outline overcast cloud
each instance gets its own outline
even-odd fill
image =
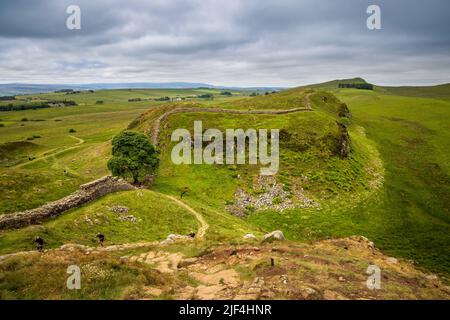
[[[411,84],[432,84],[450,82],[450,0],[344,0],[271,0],[219,0],[68,0],[0,0],[0,82],[56,83],[127,82],[158,82],[175,81],[204,82],[221,85],[254,86],[258,85],[293,86],[340,78],[360,76],[373,83],[388,85]],[[366,10],[369,4],[378,4],[382,11],[382,30],[371,31],[366,28]],[[81,7],[81,30],[67,30],[66,25],[66,9],[71,3]]]

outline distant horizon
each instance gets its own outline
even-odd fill
[[[304,86],[313,85],[334,81],[355,79],[359,78],[363,79],[367,82],[382,87],[429,87],[450,84],[450,82],[436,82],[412,84],[408,83],[402,84],[386,84],[373,82],[364,77],[354,76],[356,77],[342,78],[330,78],[327,80],[316,82],[301,83],[292,85],[254,84],[245,85],[235,84],[221,84],[198,81],[121,81],[109,82],[105,81],[91,82],[18,82],[15,81],[11,82],[0,82],[0,85],[37,85],[46,86],[44,85],[53,86],[78,86],[101,85],[136,85],[140,84],[145,85],[176,85],[174,84],[183,85],[188,85],[188,88],[196,88],[206,86],[220,88],[243,88],[241,89],[250,88],[292,88]],[[169,90],[171,87],[167,87]]]

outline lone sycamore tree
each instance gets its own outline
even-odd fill
[[[125,131],[115,136],[112,142],[112,157],[107,164],[113,175],[121,177],[135,184],[138,183],[142,183],[149,175],[154,173],[159,164],[158,153],[154,146],[150,142],[146,136],[142,134],[130,131]]]

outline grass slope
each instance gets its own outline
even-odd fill
[[[47,248],[54,248],[66,243],[74,243],[92,246],[97,244],[96,234],[101,231],[106,237],[107,245],[143,241],[164,240],[170,233],[185,234],[197,230],[198,226],[197,220],[189,212],[170,200],[161,200],[160,194],[147,190],[138,190],[136,191],[122,192],[109,195],[83,207],[69,212],[54,220],[50,220],[39,226],[32,226],[18,230],[10,231],[3,231],[0,235],[0,253],[6,253],[24,250],[30,250],[34,249],[33,240],[35,236],[40,235],[45,239]],[[112,212],[110,208],[116,206],[126,206],[130,211],[122,215]],[[138,221],[120,221],[121,216],[134,216]]]

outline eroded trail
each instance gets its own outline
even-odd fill
[[[200,213],[189,206],[185,203],[173,196],[162,194],[165,197],[170,199],[175,202],[180,206],[192,213],[199,223],[200,225],[198,230],[196,234],[196,239],[203,239],[209,226],[209,225],[205,220],[201,213]]]

